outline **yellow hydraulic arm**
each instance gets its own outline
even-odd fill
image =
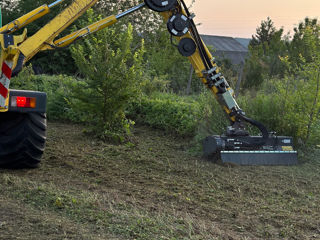
[[[12,36],[13,32],[23,27],[48,13],[51,9],[65,0],[57,0],[49,5],[44,5],[36,9],[1,28],[0,29],[0,51],[1,55],[0,62],[1,71],[0,78],[0,112],[8,111],[9,87],[10,80],[12,73],[19,71],[25,62],[29,60],[40,51],[51,50],[66,47],[77,40],[111,25],[115,23],[121,18],[146,6],[162,15],[172,38],[174,37],[178,42],[177,48],[182,55],[188,57],[194,68],[197,75],[215,96],[227,115],[231,123],[224,135],[220,136],[209,136],[204,142],[204,153],[208,156],[214,153],[221,151],[221,157],[224,154],[226,160],[229,153],[225,153],[221,150],[232,150],[230,153],[235,150],[244,155],[239,159],[250,160],[250,153],[258,154],[260,159],[261,154],[266,154],[266,149],[270,154],[266,155],[265,159],[275,161],[283,158],[283,153],[293,154],[290,152],[282,151],[280,156],[276,155],[277,158],[267,157],[274,153],[278,154],[280,150],[288,147],[292,148],[292,140],[288,137],[277,137],[269,133],[265,126],[257,121],[248,118],[238,105],[234,97],[234,92],[220,71],[213,57],[199,35],[197,28],[193,20],[193,15],[190,14],[184,0],[146,0],[137,6],[117,15],[110,16],[61,38],[56,39],[59,34],[80,16],[89,8],[95,4],[98,0],[75,0],[61,13],[28,39],[25,30],[23,34],[19,36]],[[244,123],[248,123],[258,128],[261,132],[261,136],[250,136],[246,130]],[[293,156],[296,160],[296,151]]]
[[[188,57],[197,75],[202,81],[212,92],[219,102],[221,103],[224,110],[229,116],[231,121],[234,122],[236,121],[235,116],[230,116],[233,110],[238,111],[240,109],[234,98],[234,91],[229,85],[226,81],[221,73],[219,68],[216,63],[215,60],[207,47],[200,38],[204,53],[207,57],[211,64],[211,68],[207,70],[203,60],[200,53],[201,49],[197,46],[195,53]],[[225,92],[221,93],[219,89],[217,84],[209,84],[208,78],[208,71],[210,75],[210,70],[219,79],[220,83],[225,84]],[[180,37],[175,36],[177,40],[180,41],[184,39],[194,39],[190,33],[191,32],[187,32],[186,34]],[[172,16],[172,12],[163,12],[161,14],[165,20],[165,21],[169,21]],[[187,14],[180,4],[180,10],[183,15],[187,17]],[[221,96],[222,93],[225,96]]]
[[[221,73],[214,59],[206,46],[201,39],[196,27],[192,19],[193,17],[189,12],[183,0],[146,0],[139,5],[131,9],[116,16],[110,16],[95,23],[59,39],[54,40],[59,34],[80,16],[89,8],[95,4],[98,0],[74,0],[71,5],[42,28],[30,38],[26,38],[26,33],[20,37],[19,41],[4,41],[8,34],[17,30],[48,13],[50,9],[64,0],[57,0],[54,3],[40,7],[3,27],[0,30],[0,41],[2,46],[3,52],[1,61],[7,60],[12,63],[10,65],[13,70],[17,64],[22,65],[29,60],[40,51],[49,50],[65,47],[77,40],[111,25],[117,22],[118,19],[139,9],[146,5],[153,10],[160,12],[164,19],[168,24],[169,31],[179,42],[179,50],[182,55],[187,56],[192,64],[197,74],[202,81],[213,93],[225,111],[232,123],[238,122],[240,118],[244,119],[244,114],[238,105],[234,98],[234,92]],[[0,111],[6,109],[4,104],[0,102]]]
[[[42,49],[45,45],[49,44],[65,29],[79,17],[87,10],[99,0],[74,0],[72,4],[61,13],[52,20],[46,25],[39,30],[36,34],[26,40],[19,46],[19,50],[24,56],[26,62],[30,59]]]
[[[245,114],[238,105],[234,97],[234,92],[220,71],[220,70],[210,52],[202,40],[199,34],[196,26],[193,20],[193,16],[189,11],[184,1],[185,0],[145,0],[146,5],[153,10],[160,12],[166,22],[170,34],[179,41],[178,49],[182,55],[188,57],[193,66],[198,76],[214,95],[226,113],[231,122],[231,126],[229,126],[226,134],[229,136],[248,136],[248,133],[245,129],[244,122],[248,123],[256,127],[261,131],[262,137],[255,141],[255,139],[249,139],[250,144],[245,141],[240,143],[244,145],[250,145],[251,149],[265,144],[269,137],[269,133],[265,126],[262,124],[245,116]]]
[[[187,40],[195,42],[195,47],[194,51],[187,55],[197,75],[202,81],[212,92],[217,99],[232,122],[236,122],[236,115],[242,112],[237,103],[234,97],[234,91],[227,82],[221,73],[212,55],[200,37],[194,24],[192,19],[193,17],[188,11],[183,0],[179,0],[175,10],[160,12],[164,19],[168,24],[169,31],[178,41],[182,42]],[[188,27],[188,31],[183,28]],[[190,44],[185,44],[189,47],[190,47]],[[178,31],[182,33],[180,35]]]
[[[26,29],[21,36],[12,36],[11,34],[45,15],[49,13],[51,8],[63,2],[65,0],[58,0],[49,5],[44,5],[32,11],[4,26],[0,28],[0,36],[1,54],[0,63],[2,67],[1,75],[0,82],[0,112],[8,111],[9,87],[11,75],[19,72],[24,64],[40,51],[49,50],[65,47],[77,40],[111,25],[117,22],[121,18],[145,6],[145,2],[141,4],[115,16],[115,15],[110,16],[80,30],[59,39],[55,40],[57,36],[80,16],[88,9],[95,4],[99,0],[75,0],[67,8],[31,37],[27,38],[26,33],[27,35]]]
[[[16,31],[22,28],[36,20],[40,18],[49,13],[51,8],[59,4],[65,0],[59,0],[49,5],[44,4],[46,5],[41,6],[17,19],[4,26],[0,28],[0,34],[11,34]]]
[[[67,46],[71,44],[75,41],[88,35],[96,32],[112,25],[116,23],[119,19],[131,13],[140,9],[145,6],[145,2],[137,6],[117,15],[112,15],[107,17],[88,26],[72,33],[59,39],[55,40],[50,44],[47,44],[41,48],[41,51],[48,50],[53,50],[57,48],[67,47]]]
[[[26,37],[26,29],[21,36],[12,36],[11,33],[34,21],[48,13],[51,10],[49,9],[64,1],[62,0],[58,0],[49,5],[45,5],[36,9],[25,15],[2,27],[0,31],[1,57],[0,61],[1,67],[0,90],[0,112],[8,111],[9,85],[11,76],[15,71],[16,67],[22,68],[23,64],[29,60],[42,49],[45,45],[49,44],[65,29],[87,10],[99,0],[74,0],[71,5],[67,7],[64,11],[57,16],[46,25],[39,30],[39,31],[29,38]]]

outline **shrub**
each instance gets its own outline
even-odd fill
[[[147,124],[153,127],[165,130],[169,132],[174,132],[180,135],[185,136],[193,136],[195,133],[199,122],[201,118],[201,111],[199,103],[190,97],[181,97],[177,95],[173,94],[165,93],[155,93],[150,96],[145,96],[139,101],[134,101],[128,110],[129,115],[136,121],[140,123]]]
[[[120,25],[97,32],[96,35],[86,39],[83,43],[75,45],[72,49],[72,54],[78,68],[84,79],[75,86],[73,90],[73,97],[77,100],[77,104],[72,106],[78,111],[86,113],[85,119],[90,125],[88,130],[100,138],[121,141],[125,135],[130,134],[130,126],[134,122],[128,121],[125,115],[125,110],[128,104],[134,99],[139,98],[141,91],[141,85],[143,81],[143,77],[142,73],[143,69],[142,65],[143,61],[144,47],[142,40],[137,47],[133,45],[133,29],[130,24],[126,30]],[[89,10],[89,24],[98,19],[93,18],[93,13]]]
[[[192,137],[196,136],[197,141],[201,140],[205,137],[211,134],[222,134],[228,123],[228,121],[220,106],[209,91],[206,91],[196,96],[181,96],[170,93],[154,93],[149,96],[145,96],[139,101],[134,101],[128,110],[129,116],[136,121],[143,124],[147,124],[153,127],[165,130],[169,132],[174,132],[182,136],[188,136]]]
[[[230,123],[229,119],[225,112],[224,112],[212,93],[206,89],[196,98],[199,103],[201,111],[201,119],[199,123],[196,137],[199,141],[203,139],[209,135],[220,135],[225,132],[227,127]]]
[[[320,141],[319,114],[320,105],[319,98],[319,82],[318,85],[318,91],[316,82],[320,80],[316,75],[313,79],[309,74],[309,81],[292,77],[288,77],[283,79],[271,79],[264,87],[264,89],[257,92],[256,97],[242,97],[240,103],[247,110],[247,115],[265,124],[269,130],[276,131],[278,135],[285,135],[294,136],[295,142],[301,145],[309,144],[313,145]],[[269,89],[272,88],[273,92],[271,94]]]
[[[12,79],[12,82],[10,86],[11,89],[32,90],[46,92],[47,94],[47,113],[48,119],[63,120],[69,120],[79,122],[81,118],[81,113],[76,112],[72,109],[71,104],[72,99],[71,86],[77,84],[77,80],[69,76],[61,75],[50,76],[48,75],[34,75],[32,70],[32,66],[30,65],[25,67],[19,75]]]

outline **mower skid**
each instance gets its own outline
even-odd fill
[[[297,151],[221,151],[221,157],[222,163],[230,163],[238,165],[275,165],[286,165],[284,166],[292,165],[296,165],[298,162]]]

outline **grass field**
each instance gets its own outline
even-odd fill
[[[50,123],[46,151],[40,168],[25,170],[0,170],[0,239],[6,240],[15,239],[51,239],[221,239],[320,239],[320,151],[301,156],[302,163],[293,167],[252,167],[222,166],[191,156],[188,152],[189,144],[187,140],[144,127],[137,127],[130,143],[123,145],[113,145],[100,142],[83,135],[79,126],[59,123]]]

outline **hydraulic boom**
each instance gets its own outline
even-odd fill
[[[69,46],[77,40],[114,24],[121,18],[146,6],[154,11],[159,12],[167,24],[168,31],[179,43],[177,49],[183,56],[188,57],[194,68],[197,75],[206,86],[214,95],[222,107],[230,121],[230,125],[223,136],[209,136],[204,141],[204,152],[205,156],[221,155],[222,161],[244,164],[264,165],[293,164],[297,163],[297,154],[293,149],[292,137],[279,137],[269,132],[263,124],[247,117],[234,98],[234,92],[224,77],[207,47],[202,40],[193,20],[194,16],[189,11],[184,0],[146,0],[142,3],[120,14],[110,16],[61,38],[56,39],[58,35],[72,23],[99,0],[74,0],[72,4],[32,36],[28,38],[25,30],[21,36],[15,36],[11,34],[49,13],[51,8],[64,1],[59,0],[49,5],[44,5],[0,28],[1,61],[3,76],[0,83],[0,112],[10,111],[9,88],[11,75],[19,72],[24,64],[40,51],[53,50]],[[261,136],[250,136],[246,129],[247,124],[254,126],[260,130]]]

